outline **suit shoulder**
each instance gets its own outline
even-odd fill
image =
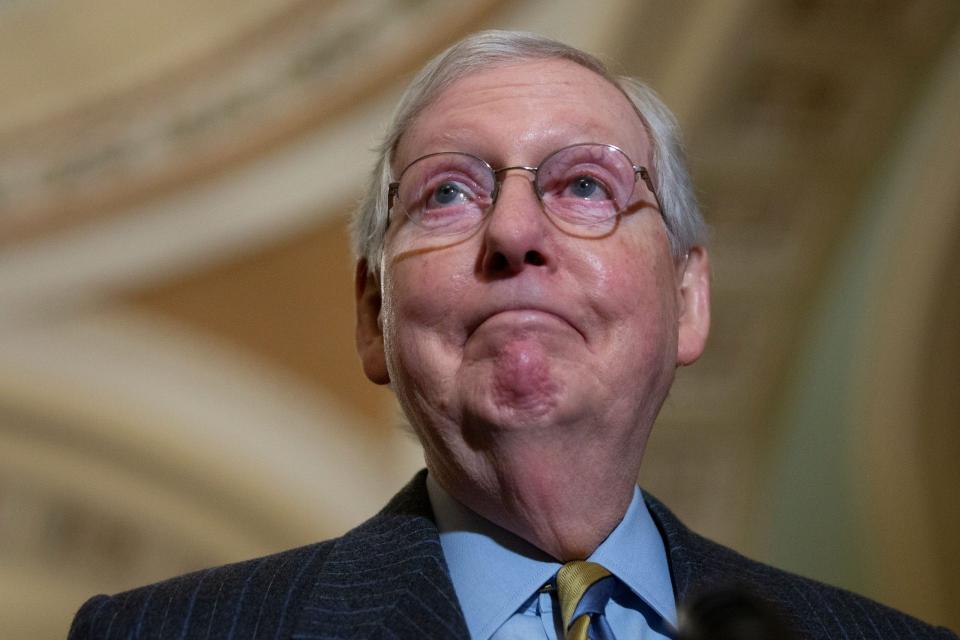
[[[749,590],[769,603],[786,618],[785,622],[798,631],[801,638],[828,638],[847,637],[887,639],[892,638],[957,639],[956,635],[947,629],[935,627],[897,610],[842,588],[836,587],[752,560],[732,550],[701,537],[702,553],[701,570],[705,572],[707,580],[717,586],[728,585]]]
[[[666,541],[675,586],[682,602],[691,602],[703,594],[731,589],[747,591],[764,600],[780,613],[799,638],[859,638],[882,639],[903,638],[956,640],[957,636],[947,629],[935,627],[908,615],[855,593],[761,563],[690,531],[663,505],[649,496],[644,497]]]
[[[337,541],[331,540],[259,558],[198,571],[110,596],[98,595],[87,601],[75,616],[69,635],[70,640],[113,637],[138,638],[205,638],[254,636],[257,630],[269,629],[278,631],[292,628],[296,605],[312,587],[313,577]]]

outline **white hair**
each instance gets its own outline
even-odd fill
[[[370,187],[355,213],[352,225],[352,239],[355,256],[366,259],[369,271],[378,275],[388,220],[388,188],[393,179],[391,165],[399,140],[422,112],[451,84],[472,73],[500,66],[534,60],[559,59],[572,61],[596,73],[618,88],[631,103],[644,124],[652,145],[651,172],[666,225],[673,255],[682,259],[691,246],[704,244],[706,237],[706,227],[698,206],[685,160],[676,119],[652,89],[642,82],[633,78],[613,75],[599,59],[573,47],[533,33],[491,30],[475,33],[456,43],[430,61],[411,81],[395,110],[384,140],[379,148],[379,158],[371,176]]]

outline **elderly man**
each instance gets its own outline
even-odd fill
[[[383,511],[341,538],[253,561],[200,572],[112,597],[98,596],[83,606],[72,627],[72,637],[283,638],[657,638],[677,635],[679,605],[734,587],[768,609],[796,638],[952,638],[956,636],[854,595],[758,564],[689,532],[666,508],[635,486],[648,436],[678,367],[695,362],[704,348],[709,326],[709,266],[703,230],[670,114],[648,88],[633,80],[613,77],[595,57],[531,34],[488,32],[469,37],[435,59],[416,77],[399,105],[369,192],[355,222],[358,351],[368,378],[392,387],[424,448],[427,467]]]

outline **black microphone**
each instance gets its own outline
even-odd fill
[[[743,589],[725,589],[703,593],[681,606],[679,613],[679,634],[676,640],[792,640],[794,636],[771,605]]]

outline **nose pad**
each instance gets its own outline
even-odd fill
[[[496,189],[493,200],[494,214],[499,205],[508,178],[521,178],[528,183],[529,190],[522,185],[515,186],[511,190],[511,192],[518,190],[521,192],[511,197],[527,197],[531,196],[535,202],[540,214],[542,214],[542,205],[536,183],[536,169],[525,167],[512,167],[501,170],[502,174],[498,174]]]
[[[505,188],[509,177],[525,175],[520,171],[531,171],[523,167],[512,167],[498,183],[498,192],[486,226],[482,269],[490,275],[508,275],[520,272],[527,266],[547,266],[550,261],[544,224],[546,220],[538,194],[533,173],[527,173],[528,188],[514,181],[509,189]]]
[[[495,172],[496,180],[495,191],[493,195],[493,202],[497,202],[505,184],[507,179],[511,177],[521,177],[526,179],[529,184],[534,196],[539,200],[539,196],[536,185],[536,168],[522,167],[518,166],[505,168]]]

